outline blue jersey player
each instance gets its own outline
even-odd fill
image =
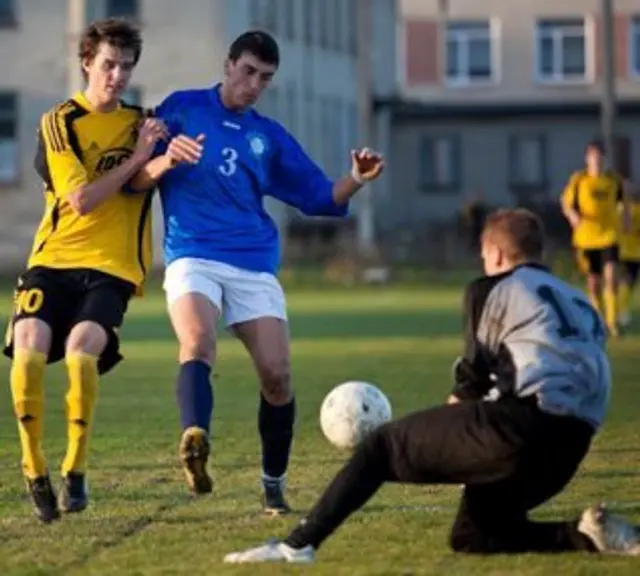
[[[161,103],[155,114],[165,122],[173,138],[166,151],[149,165],[144,175],[149,186],[158,181],[165,222],[165,288],[171,321],[180,345],[177,396],[183,432],[179,451],[190,489],[199,494],[212,491],[212,481],[207,470],[210,424],[213,408],[211,367],[215,359],[217,320],[222,313],[226,324],[244,344],[256,367],[261,387],[258,420],[262,446],[263,505],[266,514],[281,514],[290,511],[283,492],[293,434],[295,407],[290,377],[290,357],[285,297],[276,276],[279,263],[278,230],[263,207],[264,196],[272,196],[312,216],[342,217],[347,214],[349,200],[365,183],[378,177],[384,166],[381,156],[367,148],[351,152],[352,172],[334,183],[305,153],[298,143],[279,123],[258,113],[252,107],[274,76],[279,64],[279,49],[274,39],[264,32],[252,31],[243,34],[230,45],[223,82],[212,88],[174,92]]]

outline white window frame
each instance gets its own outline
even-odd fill
[[[3,148],[6,145],[9,152],[8,156],[10,159],[9,166],[0,166],[0,188],[14,186],[18,184],[20,180],[20,100],[18,94],[11,93],[14,98],[15,108],[5,110],[0,108],[0,113],[6,113],[6,117],[9,122],[13,124],[13,137],[4,138],[0,136],[0,142]]]
[[[640,38],[640,13],[631,14],[629,21],[628,44],[628,55],[629,77],[640,82],[640,53],[636,53],[634,49],[636,42],[636,38]]]
[[[485,39],[485,31],[450,30],[449,26],[466,22],[466,20],[447,20],[446,25],[446,31],[444,41],[445,62],[444,77],[444,82],[447,87],[461,87],[491,85],[495,85],[500,82],[501,74],[501,61],[500,54],[501,38],[500,21],[494,18],[484,20],[478,19],[468,20],[468,22],[487,24],[488,28],[487,38],[490,44],[490,75],[486,78],[474,78],[469,75],[469,61],[468,52],[470,39]],[[466,74],[460,74],[454,77],[448,76],[448,45],[453,36],[459,44],[466,45],[464,50],[458,50],[458,64],[462,69],[466,69]]]
[[[583,85],[593,83],[595,72],[595,44],[594,19],[588,15],[570,15],[565,16],[538,18],[535,24],[534,37],[534,79],[538,84],[553,85]],[[583,76],[566,76],[562,74],[561,57],[554,55],[555,65],[560,64],[560,70],[556,70],[550,75],[541,74],[542,55],[541,50],[542,33],[540,26],[542,22],[550,20],[583,20],[583,29],[585,64],[585,71]],[[554,30],[554,43],[561,43],[563,35],[561,30]]]

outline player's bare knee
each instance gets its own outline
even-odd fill
[[[33,350],[44,354],[48,353],[51,345],[52,331],[48,324],[37,318],[25,318],[17,321],[13,329],[13,345],[14,349],[20,349]]]
[[[181,363],[197,360],[210,364],[214,363],[216,350],[216,338],[214,332],[203,327],[194,327],[191,329],[183,331],[180,337],[180,350],[179,354]]]
[[[259,372],[262,394],[269,403],[273,405],[283,405],[288,403],[293,397],[293,392],[291,384],[290,368],[288,362],[280,361],[275,361],[267,363],[260,367]]]
[[[106,330],[97,323],[89,321],[84,321],[75,325],[71,330],[67,339],[66,346],[66,354],[83,353],[98,356],[102,353],[106,346],[108,341],[108,336]]]

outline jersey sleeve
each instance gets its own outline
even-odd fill
[[[483,312],[488,299],[491,292],[499,280],[499,277],[483,277],[469,284],[465,291],[463,299],[463,321],[464,351],[463,356],[455,362],[453,372],[453,385],[452,394],[462,400],[483,398],[495,384],[491,379],[491,370],[482,346],[478,339],[478,332]]]
[[[306,154],[297,140],[283,128],[278,126],[276,130],[277,149],[274,154],[273,165],[270,176],[270,184],[268,194],[298,209],[307,216],[331,216],[342,217],[348,213],[348,204],[340,205],[336,204],[333,198],[333,183],[314,161]]]
[[[157,144],[152,157],[160,156],[166,152],[170,139],[178,135],[182,132],[182,124],[179,104],[181,99],[178,93],[172,93],[163,100],[156,108],[152,110],[150,115],[163,121],[167,126],[169,133],[169,138],[166,140],[160,140]]]
[[[578,201],[578,192],[580,175],[578,173],[574,173],[570,178],[562,194],[561,199],[562,206],[566,209],[568,208],[576,210],[579,208]]]
[[[87,171],[80,158],[80,152],[73,129],[69,124],[63,111],[52,110],[42,116],[39,133],[39,148],[36,158],[36,168],[47,185],[57,197],[62,197],[88,183]]]

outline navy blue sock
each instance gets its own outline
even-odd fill
[[[209,431],[214,406],[213,389],[210,380],[211,367],[207,363],[197,360],[192,360],[181,364],[176,389],[176,395],[180,413],[181,424],[183,430],[193,425]]]
[[[277,406],[269,404],[261,393],[258,420],[258,424],[262,447],[262,470],[265,475],[272,478],[278,478],[285,474],[288,464],[293,437],[293,431],[295,416],[295,402],[294,398],[287,405]]]

